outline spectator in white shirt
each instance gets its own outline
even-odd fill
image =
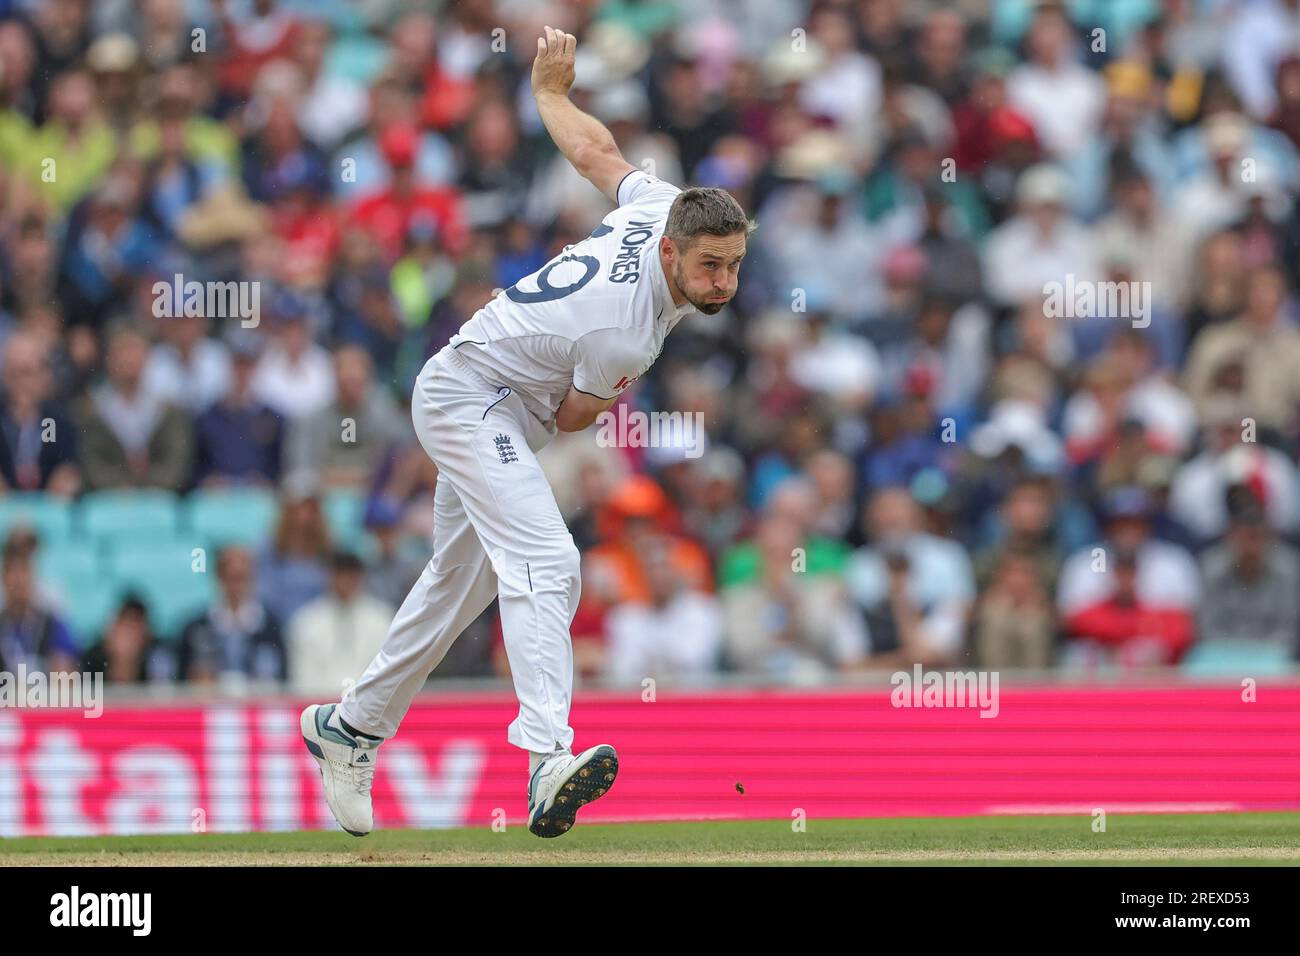
[[[278,295],[273,308],[271,343],[263,353],[253,380],[254,393],[261,401],[286,418],[297,420],[325,408],[335,397],[335,372],[332,354],[313,340],[305,301],[293,294]]]
[[[1042,164],[1030,168],[1022,174],[1016,188],[1018,212],[990,234],[985,250],[985,282],[990,295],[1001,305],[1017,305],[1044,296],[1048,282],[1066,283],[1071,274],[1076,282],[1097,280],[1101,271],[1093,256],[1093,248],[1087,230],[1067,214],[1065,206],[1069,184],[1063,173],[1055,166]]]
[[[162,340],[152,348],[144,373],[144,387],[146,392],[197,414],[225,395],[231,384],[231,360],[226,346],[217,339],[208,337],[208,317],[179,315],[162,320]]]
[[[608,647],[605,672],[615,682],[633,684],[648,678],[685,682],[707,678],[717,670],[724,641],[724,618],[719,601],[713,596],[690,588],[677,571],[664,548],[655,546],[644,558],[646,575],[651,595],[650,604],[624,603],[611,608],[606,620]]]
[[[1058,158],[1067,158],[1088,142],[1098,129],[1106,98],[1105,85],[1097,73],[1084,67],[1075,57],[1072,26],[1062,7],[1044,4],[1037,14],[1026,37],[1030,61],[1015,70],[1008,79],[1008,94],[1010,103],[1030,119],[1039,138],[1049,152]]]
[[[365,670],[384,641],[394,614],[393,606],[366,593],[364,564],[355,555],[341,551],[333,556],[328,592],[299,609],[289,622],[289,667],[291,682],[300,693],[342,695],[352,681]]]

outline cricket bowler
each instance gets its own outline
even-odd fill
[[[433,557],[399,609],[380,651],[341,703],[309,706],[301,714],[302,734],[321,771],[328,804],[341,827],[359,837],[373,829],[371,790],[379,745],[395,733],[416,694],[463,630],[499,596],[504,642],[520,711],[506,734],[510,743],[529,752],[528,827],[540,837],[558,837],[573,827],[578,809],[608,792],[618,772],[618,754],[606,743],[572,755],[573,730],[569,725],[573,670],[570,628],[580,597],[580,556],[535,454],[557,433],[584,430],[654,363],[670,330],[688,313],[715,314],[734,297],[752,223],[735,199],[720,189],[678,189],[626,162],[607,128],[569,101],[577,38],[548,26],[538,44],[530,80],[540,115],[555,144],[575,169],[618,206],[591,234],[489,302],[422,368],[413,391],[412,416],[418,439],[438,468]]]

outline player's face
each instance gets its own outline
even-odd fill
[[[708,316],[715,314],[734,297],[737,290],[740,263],[746,252],[747,240],[743,232],[727,236],[702,235],[695,238],[684,251],[677,250],[673,266],[673,281],[689,303]]]

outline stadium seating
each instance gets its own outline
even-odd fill
[[[230,544],[238,544],[253,548],[261,546],[271,534],[279,507],[275,497],[270,491],[250,489],[212,492],[195,491],[181,505],[184,525],[194,534],[196,539],[215,549]]]
[[[149,608],[151,622],[158,637],[168,639],[176,637],[181,626],[211,600],[216,590],[215,553],[189,536],[181,535],[170,538],[119,544],[108,556],[111,580],[124,591],[130,589],[139,594]]]
[[[97,543],[131,541],[145,541],[175,534],[179,525],[179,511],[175,494],[164,491],[102,491],[86,494],[78,505],[78,524],[81,531]]]
[[[325,494],[323,501],[324,512],[331,536],[336,546],[354,550],[361,547],[365,534],[363,524],[365,500],[361,493],[343,490],[334,490]]]
[[[64,499],[40,493],[11,493],[0,498],[0,540],[6,537],[13,528],[25,525],[36,531],[42,541],[55,541],[64,539],[69,535],[72,524],[72,509]]]

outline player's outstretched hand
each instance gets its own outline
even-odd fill
[[[534,94],[555,93],[565,97],[574,81],[574,66],[576,43],[576,36],[546,26],[544,37],[539,37],[536,56],[531,73],[531,83]]]

